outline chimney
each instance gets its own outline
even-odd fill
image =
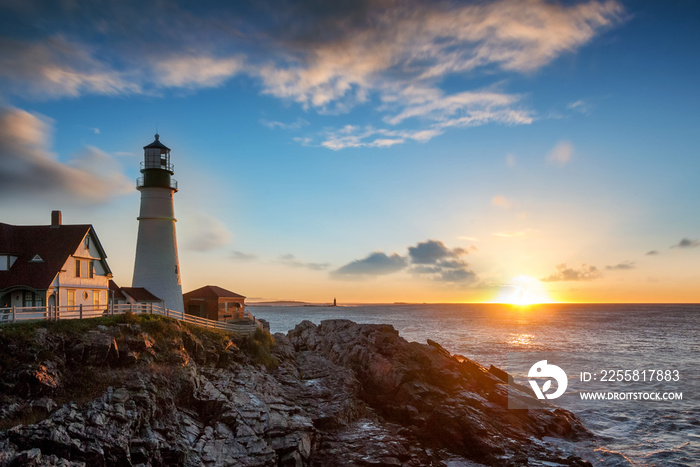
[[[51,227],[53,228],[57,228],[61,226],[62,224],[62,215],[60,210],[53,210],[51,214]]]

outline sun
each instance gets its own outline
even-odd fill
[[[544,286],[537,278],[521,275],[514,278],[508,283],[502,286],[497,297],[493,302],[496,303],[503,303],[522,306],[552,302]]]

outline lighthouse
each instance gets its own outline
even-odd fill
[[[170,149],[159,141],[159,135],[155,134],[155,141],[144,147],[144,160],[141,164],[142,177],[137,179],[137,187],[141,195],[138,235],[132,287],[143,287],[164,301],[166,307],[172,310],[184,312],[182,289],[176,237],[173,196],[178,190],[177,180],[172,179],[174,168],[170,161]]]

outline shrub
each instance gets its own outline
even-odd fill
[[[243,348],[247,354],[251,357],[252,361],[257,364],[261,364],[265,366],[269,369],[274,369],[278,367],[279,363],[278,359],[271,354],[271,349],[275,344],[274,338],[270,333],[259,328],[257,328],[253,334],[246,339]]]

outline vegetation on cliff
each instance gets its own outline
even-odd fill
[[[327,321],[318,326],[305,320],[286,335],[258,331],[250,337],[234,337],[223,332],[191,326],[158,316],[128,314],[90,320],[29,323],[0,327],[0,466],[9,465],[258,465],[443,465],[451,460],[474,461],[489,465],[523,465],[548,459],[565,465],[588,465],[585,461],[541,441],[546,435],[575,441],[590,434],[571,413],[548,406],[538,410],[508,410],[507,385],[501,375],[462,357],[453,356],[432,340],[429,345],[405,342],[391,326],[361,325],[344,320]]]

